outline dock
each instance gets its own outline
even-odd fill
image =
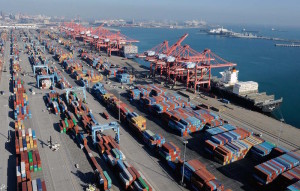
[[[296,47],[300,48],[300,44],[275,44],[275,46],[282,47]]]

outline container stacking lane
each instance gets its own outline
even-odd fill
[[[4,62],[2,68],[6,67],[8,72],[4,73],[1,68],[1,72],[0,90],[4,91],[5,95],[0,95],[0,119],[1,123],[0,134],[0,144],[2,145],[0,148],[0,154],[1,158],[0,165],[0,187],[4,186],[4,188],[8,188],[12,190],[16,190],[16,175],[14,171],[8,169],[15,169],[16,163],[15,155],[14,138],[13,133],[14,135],[14,126],[9,125],[14,123],[13,116],[13,110],[9,107],[9,103],[10,89],[9,90],[10,80],[11,76],[9,72],[10,64],[9,58],[10,52],[10,44],[8,40],[5,45]],[[11,142],[7,142],[8,138],[8,131],[10,131],[12,136],[11,138]],[[12,115],[9,117],[10,112]]]
[[[25,122],[25,125],[30,126],[37,132],[37,137],[39,137],[38,146],[41,156],[43,163],[43,171],[44,173],[47,186],[49,185],[49,190],[82,190],[81,186],[79,181],[74,180],[76,176],[70,172],[73,164],[71,164],[70,157],[66,156],[67,149],[65,145],[61,144],[60,150],[56,152],[51,151],[47,145],[51,134],[54,141],[60,141],[58,137],[54,137],[56,132],[53,126],[53,120],[49,116],[48,112],[43,112],[45,109],[42,96],[44,92],[40,90],[35,88],[36,81],[32,74],[31,66],[28,59],[28,55],[21,53],[20,55],[21,61],[20,63],[24,72],[28,74],[23,77],[26,84],[36,92],[36,95],[29,95],[29,104],[31,108],[32,112],[33,118],[27,122]],[[21,42],[21,48],[23,45]]]

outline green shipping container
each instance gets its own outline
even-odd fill
[[[105,171],[103,171],[103,173],[105,177],[107,180],[108,185],[108,189],[110,189],[112,185],[112,181],[107,172]]]
[[[149,188],[145,182],[142,177],[139,177],[138,179],[141,184],[143,187],[144,188],[148,191],[149,191]]]
[[[67,120],[68,119],[63,120],[65,121],[66,127],[69,127]]]
[[[31,150],[30,152],[28,152],[29,163],[32,163],[33,161],[32,154]]]
[[[34,167],[34,172],[37,172],[38,170],[38,168],[36,167]]]
[[[38,167],[38,171],[42,171],[42,168],[40,167]]]
[[[72,120],[75,126],[77,125],[77,123],[74,118]]]
[[[119,159],[120,158],[118,152],[114,150],[116,149],[112,149],[113,152],[115,156],[115,158]]]

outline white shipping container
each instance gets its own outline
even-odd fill
[[[36,180],[32,180],[32,187],[33,191],[37,191],[37,185]]]
[[[234,85],[233,92],[234,93],[239,95],[240,94],[250,92],[257,92],[258,90],[258,83],[256,82],[250,81],[246,81],[248,82],[239,82]]]
[[[25,162],[21,162],[21,174],[26,174],[25,169]]]
[[[28,130],[28,132],[30,137],[32,137],[32,131],[30,127]]]

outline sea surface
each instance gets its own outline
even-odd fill
[[[208,35],[196,29],[176,29],[146,28],[120,28],[121,32],[127,36],[140,41],[138,44],[140,54],[141,53],[148,50],[166,40],[168,40],[170,45],[180,38],[183,34],[188,33],[189,35],[181,45],[187,44],[196,51],[201,52],[208,47],[215,53],[226,60],[237,64],[237,68],[239,71],[239,81],[255,81],[259,83],[259,91],[271,94],[275,94],[276,98],[283,97],[283,103],[279,109],[272,114],[279,119],[283,118],[285,122],[294,126],[300,129],[300,48],[280,47],[274,47],[275,43],[284,43],[267,40],[257,39],[252,39],[230,38],[218,36]],[[288,39],[300,40],[300,28],[279,28],[278,31],[272,31],[270,27],[249,26],[245,30],[254,30],[259,31],[258,35]],[[244,28],[240,26],[232,26],[227,28],[239,33]],[[213,75],[219,75],[219,69],[213,70]],[[146,65],[148,63],[139,62]]]

